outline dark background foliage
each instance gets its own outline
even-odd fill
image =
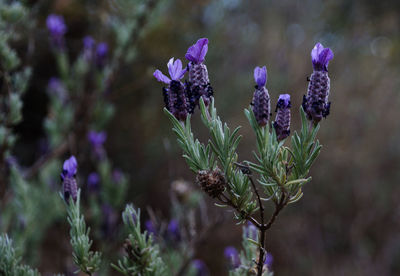
[[[177,0],[161,2],[138,46],[136,59],[121,69],[111,90],[111,97],[116,106],[116,113],[108,129],[107,149],[114,163],[130,174],[129,200],[142,207],[148,205],[166,216],[170,202],[168,196],[171,181],[181,178],[193,182],[195,177],[186,166],[166,118],[162,111],[163,104],[160,85],[151,74],[157,68],[165,71],[169,57],[183,58],[187,48],[200,37],[208,37],[210,41],[208,54],[206,59],[219,113],[231,126],[242,125],[241,134],[245,136],[239,147],[240,159],[251,159],[255,138],[246,122],[243,110],[250,103],[253,91],[253,68],[258,65],[266,65],[268,69],[268,88],[274,105],[280,92],[290,93],[293,101],[293,130],[299,126],[298,108],[307,86],[306,78],[312,72],[310,51],[318,40],[333,50],[335,57],[328,68],[331,78],[331,115],[322,122],[319,138],[324,147],[311,173],[313,181],[305,186],[303,199],[283,212],[267,237],[267,246],[275,260],[273,267],[276,275],[400,275],[400,187],[400,126],[398,120],[400,116],[400,65],[400,5],[398,1],[297,0],[263,1],[224,0],[220,1],[194,1]],[[88,1],[56,0],[42,5],[38,26],[34,33],[37,43],[29,61],[35,69],[28,91],[24,99],[24,120],[16,129],[20,139],[15,153],[26,166],[37,158],[39,145],[43,135],[42,123],[47,111],[46,85],[54,70],[54,61],[50,57],[45,28],[45,19],[50,12],[62,14],[69,28],[66,39],[73,57],[80,50],[82,37],[90,33],[100,40],[111,41],[109,37],[96,27],[101,16],[87,13],[82,5],[103,5],[105,13],[110,6],[108,1]],[[240,246],[241,228],[232,221],[224,223],[201,245],[199,254],[209,266],[213,275],[224,275],[223,247],[232,244]],[[196,113],[193,127],[201,139],[207,139],[207,134]],[[48,256],[55,244],[49,243],[42,246],[43,256]],[[58,262],[42,261],[41,270],[44,271]],[[210,210],[221,211],[210,203]]]

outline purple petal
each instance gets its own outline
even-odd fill
[[[190,47],[189,48],[185,56],[185,58],[192,62],[196,63],[200,63],[204,61],[205,56],[208,50],[208,39],[206,38],[201,38],[195,44]]]
[[[319,55],[322,51],[324,48],[322,44],[321,43],[317,43],[314,47],[311,52],[312,62],[315,63],[317,62]]]
[[[168,63],[167,65],[171,79],[176,81],[181,79],[185,73],[186,71],[186,66],[182,71],[182,63],[180,59],[176,59],[174,62],[174,58],[171,58]]]
[[[64,164],[63,165],[63,175],[65,176],[72,177],[76,174],[77,170],[77,161],[75,157],[73,156],[72,155],[69,159],[65,160]]]
[[[256,84],[257,82],[258,87],[262,87],[265,86],[267,79],[267,71],[266,66],[261,67],[263,68],[257,67],[254,70],[254,77]]]
[[[324,48],[322,44],[321,43],[317,43],[314,47],[311,52],[312,62],[314,70],[321,71],[327,71],[327,68],[330,60],[333,59],[333,54],[332,50],[328,48]]]
[[[161,71],[157,69],[153,74],[153,75],[158,81],[163,82],[167,84],[169,84],[171,81],[168,77],[164,75]]]

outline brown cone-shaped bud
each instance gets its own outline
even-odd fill
[[[205,170],[199,171],[196,178],[196,182],[199,184],[203,191],[207,193],[210,197],[215,198],[219,196],[224,192],[226,184],[226,181],[224,176],[222,172],[218,169],[211,170],[213,171]]]

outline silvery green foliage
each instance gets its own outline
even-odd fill
[[[148,233],[147,231],[141,232],[140,213],[140,209],[135,210],[132,205],[127,205],[122,215],[123,221],[128,231],[128,237],[124,246],[126,254],[122,259],[118,260],[118,265],[112,264],[112,267],[125,275],[151,276],[166,275],[166,268],[164,263],[160,257],[160,254],[158,245],[154,244],[153,235]]]
[[[101,253],[96,251],[91,251],[90,249],[93,242],[89,237],[90,228],[86,227],[84,216],[80,212],[80,191],[79,189],[76,203],[72,199],[72,197],[67,205],[68,221],[71,227],[70,231],[71,243],[73,250],[73,258],[74,262],[79,268],[79,270],[89,275],[91,275],[95,272],[99,270],[101,262]]]
[[[313,125],[309,123],[302,108],[300,108],[300,112],[302,123],[302,128],[299,135],[296,131],[292,138],[292,145],[293,149],[283,146],[284,141],[278,142],[274,129],[269,130],[268,126],[262,128],[258,125],[251,109],[245,110],[245,113],[256,135],[258,153],[253,153],[258,163],[247,162],[252,169],[260,174],[260,178],[258,181],[264,188],[264,192],[267,198],[272,198],[278,202],[281,198],[283,193],[286,193],[287,203],[293,203],[299,200],[302,196],[302,186],[311,180],[311,176],[307,178],[309,170],[319,153],[321,148],[318,141],[315,140],[319,125]]]
[[[28,266],[20,264],[21,258],[16,252],[13,246],[13,241],[9,238],[7,234],[1,234],[0,237],[0,275],[7,276],[38,276],[40,275],[38,271],[33,269]]]
[[[28,19],[28,12],[26,8],[18,2],[12,2],[0,0],[0,78],[1,83],[0,100],[0,148],[5,149],[0,151],[0,159],[6,158],[9,154],[9,149],[15,144],[15,137],[11,130],[12,126],[18,124],[22,119],[22,108],[23,104],[21,98],[26,90],[28,81],[31,74],[31,68],[21,66],[21,61],[16,52],[9,44],[20,39],[16,30],[19,27],[24,27]]]

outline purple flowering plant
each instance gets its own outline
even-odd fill
[[[285,140],[290,136],[291,98],[290,94],[281,94],[276,102],[275,119],[271,122],[271,100],[267,88],[267,71],[266,66],[254,68],[255,89],[250,107],[245,110],[245,115],[256,135],[256,152],[254,152],[255,161],[239,160],[236,150],[242,137],[238,133],[239,127],[231,131],[227,124],[222,122],[217,112],[212,94],[203,93],[205,88],[210,87],[207,68],[204,63],[204,58],[208,50],[208,39],[202,38],[190,47],[185,56],[188,60],[189,75],[179,96],[169,97],[164,110],[173,125],[173,130],[184,153],[183,155],[189,167],[196,175],[196,182],[204,192],[214,199],[218,205],[224,208],[231,207],[234,211],[234,217],[241,223],[247,222],[251,224],[244,229],[245,236],[243,245],[244,251],[240,254],[232,247],[226,248],[225,255],[230,261],[231,275],[245,275],[245,271],[254,271],[254,275],[271,275],[271,256],[266,253],[266,233],[271,227],[280,213],[287,205],[297,202],[303,196],[302,187],[311,180],[309,170],[320,152],[321,146],[316,138],[321,119],[329,114],[330,102],[328,102],[329,90],[328,63],[333,57],[332,51],[318,43],[311,52],[313,71],[307,93],[299,110],[302,123],[300,132],[294,131],[290,143]],[[191,116],[195,106],[199,106],[201,113],[201,119],[210,132],[210,140],[206,143],[202,143],[194,137],[191,126]],[[153,75],[160,81],[170,84],[170,80],[157,70]],[[264,203],[272,203],[274,210],[268,217]],[[172,76],[179,76],[179,83],[182,88],[183,70]],[[194,96],[193,107],[186,105]],[[180,108],[179,114],[171,106]]]

